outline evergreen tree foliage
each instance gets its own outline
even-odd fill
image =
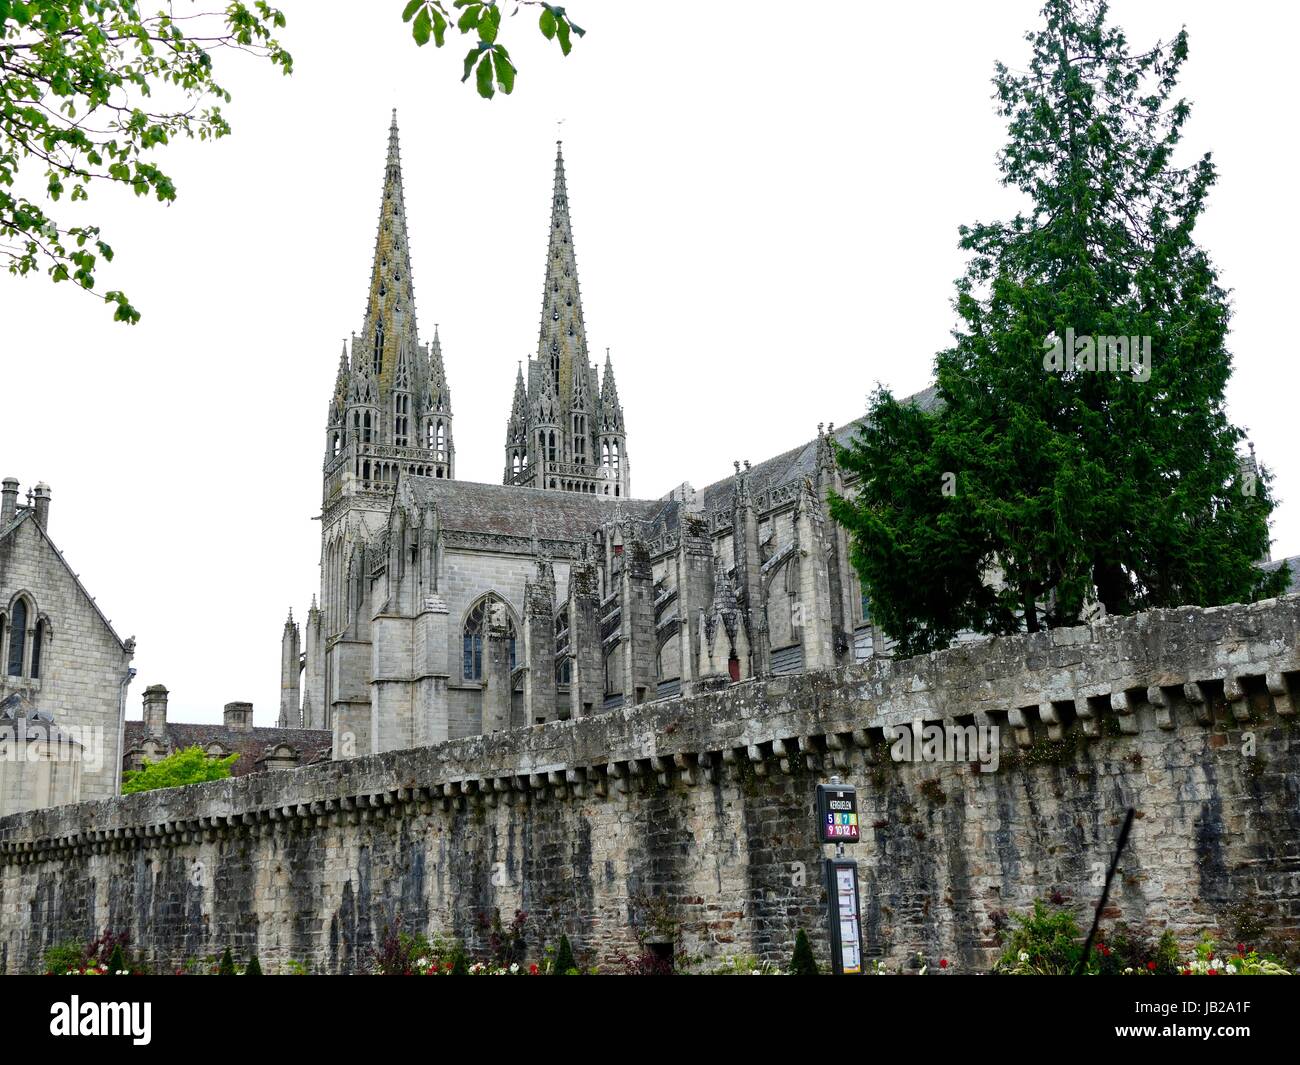
[[[1232,369],[1226,342],[1231,308],[1210,258],[1193,237],[1216,173],[1209,155],[1178,161],[1190,105],[1173,94],[1188,48],[1186,33],[1136,53],[1097,0],[1048,0],[1023,73],[998,64],[993,85],[1010,136],[998,159],[1003,183],[1024,192],[1028,208],[1010,220],[962,226],[960,246],[971,255],[956,288],[954,345],[936,358],[937,403],[932,410],[900,403],[884,388],[873,396],[867,425],[838,456],[846,469],[862,475],[859,495],[832,500],[832,513],[851,532],[854,559],[881,625],[907,655],[943,648],[961,628],[991,634],[1077,623],[1099,602],[1111,615],[1188,604],[1211,605],[1276,596],[1289,577],[1257,568],[1269,549],[1270,475],[1238,454],[1244,434],[1226,418],[1224,390]]]
[[[790,974],[795,975],[819,975],[819,969],[810,945],[808,937],[804,930],[800,929],[797,933],[790,966]]]
[[[567,935],[562,934],[553,966],[552,975],[566,975],[572,970],[577,970],[577,965]]]

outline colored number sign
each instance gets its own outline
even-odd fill
[[[824,843],[855,843],[860,841],[860,827],[856,799],[856,789],[849,785],[835,784],[818,784],[817,797],[820,839]]]

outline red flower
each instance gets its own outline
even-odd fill
[[[1207,975],[1218,975],[1218,970],[1214,968],[1207,969]]]
[[[1181,975],[1192,975],[1192,972],[1190,968],[1185,968],[1181,973]]]
[[[1153,973],[1156,969],[1156,963],[1153,961],[1148,961],[1147,965],[1147,969]]]
[[[948,962],[946,958],[940,960],[939,964],[941,969],[947,968]]]
[[[1246,949],[1243,944],[1239,943],[1237,946],[1237,951],[1238,955],[1243,955],[1246,953]]]
[[[1099,944],[1099,950],[1103,956],[1109,957],[1110,953],[1109,949],[1103,944]]]
[[[539,973],[539,969],[538,964],[534,963],[530,965],[529,971],[530,975],[536,975]]]

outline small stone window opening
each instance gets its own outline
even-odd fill
[[[26,601],[20,597],[13,605],[10,626],[10,635],[7,673],[11,676],[22,676],[23,671],[28,611]]]
[[[43,644],[45,640],[47,626],[45,621],[41,620],[37,624],[33,638],[30,672],[30,676],[34,679],[39,679],[41,671]]]

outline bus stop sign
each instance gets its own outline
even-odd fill
[[[856,791],[853,786],[841,783],[817,784],[816,793],[820,843],[826,844],[851,844],[860,842],[860,830]]]

